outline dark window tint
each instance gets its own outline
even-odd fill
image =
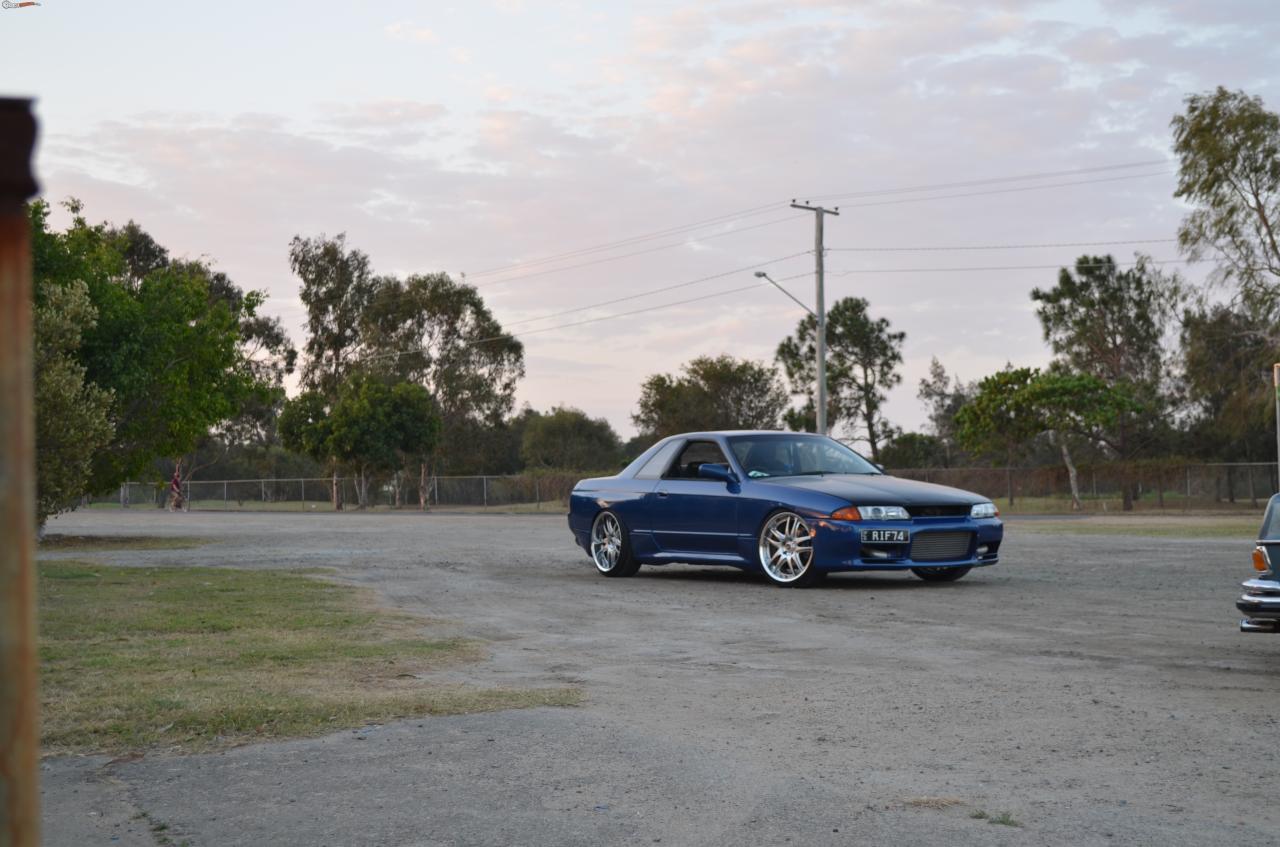
[[[693,441],[688,444],[665,476],[669,479],[706,479],[698,476],[698,467],[705,463],[718,464],[723,466],[727,469],[729,465],[723,453],[717,444],[707,441]]]
[[[662,477],[674,455],[682,445],[682,441],[676,440],[664,446],[636,472],[635,479],[656,479]]]

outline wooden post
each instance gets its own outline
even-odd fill
[[[37,128],[28,100],[0,99],[0,540],[0,673],[0,847],[36,847],[39,841],[38,716],[36,632],[35,510],[31,246],[25,201],[38,191],[29,165]]]

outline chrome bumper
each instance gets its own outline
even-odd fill
[[[1240,611],[1249,616],[1240,622],[1240,631],[1245,632],[1280,632],[1280,581],[1272,579],[1251,579],[1241,585],[1246,591],[1237,601],[1236,606]]]

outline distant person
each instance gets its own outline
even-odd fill
[[[181,468],[179,463],[176,467],[170,483],[168,511],[183,510],[185,503],[182,492]]]

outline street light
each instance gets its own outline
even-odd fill
[[[825,321],[823,317],[793,295],[774,280],[765,271],[755,271],[755,277],[766,280],[784,294],[803,308],[817,320],[817,326],[814,331],[817,336],[816,349],[816,369],[817,395],[815,409],[819,433],[825,435],[826,401],[825,366],[826,341],[825,336]]]

